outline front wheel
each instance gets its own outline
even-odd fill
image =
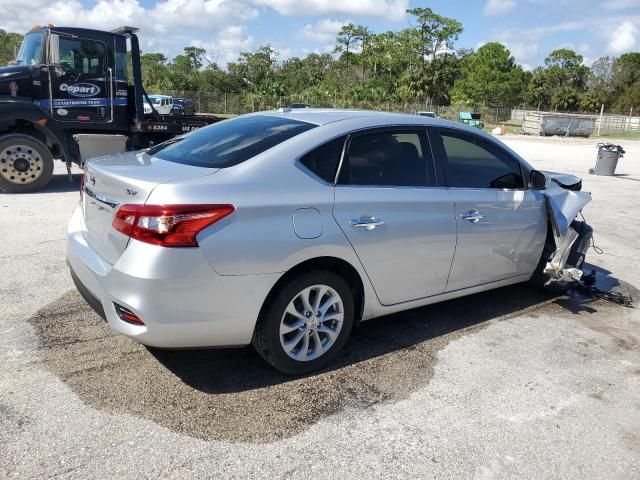
[[[322,368],[334,360],[346,342],[353,326],[354,314],[354,302],[352,293],[348,285],[340,276],[328,271],[316,271],[295,276],[282,286],[266,307],[256,326],[253,344],[259,354],[274,367],[286,374],[297,375],[308,373]]]
[[[11,134],[0,137],[0,188],[10,193],[23,193],[37,190],[43,188],[50,180],[53,174],[53,157],[47,146],[37,139],[26,134]]]

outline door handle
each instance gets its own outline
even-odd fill
[[[485,218],[485,216],[481,214],[480,213],[479,211],[474,209],[463,213],[460,215],[463,220],[466,220],[472,223],[478,223],[480,220]]]
[[[379,226],[384,225],[385,222],[381,219],[373,217],[362,217],[359,219],[353,219],[349,222],[352,227],[358,229],[363,229],[369,231],[374,229]]]

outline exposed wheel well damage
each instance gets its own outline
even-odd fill
[[[354,320],[354,327],[360,323],[362,317],[364,306],[364,287],[361,276],[353,266],[344,260],[334,257],[318,257],[304,261],[289,270],[281,276],[272,288],[266,298],[261,309],[260,316],[270,302],[273,297],[282,287],[287,282],[292,278],[303,272],[307,272],[313,270],[321,270],[330,271],[338,275],[346,281],[350,288],[354,299],[354,310],[356,318]]]
[[[581,191],[576,187],[577,183],[571,184],[569,189],[561,183],[556,181],[545,189],[546,202],[549,219],[545,252],[550,242],[553,246],[553,252],[544,267],[543,273],[547,276],[547,285],[551,282],[567,283],[580,280],[582,274],[581,267],[592,237],[592,229],[584,222],[577,220],[578,215],[591,199],[590,193]]]

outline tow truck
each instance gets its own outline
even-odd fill
[[[142,86],[139,42],[136,33],[138,28],[125,26],[109,32],[82,28],[56,27],[48,25],[44,27],[35,26],[24,38],[16,59],[8,66],[0,68],[0,189],[14,193],[36,191],[47,185],[53,174],[53,160],[64,160],[70,177],[72,164],[81,165],[89,157],[147,148],[176,136],[219,121],[218,117],[205,115],[179,116],[158,113]],[[131,59],[131,82],[128,77],[127,58],[128,48]],[[152,111],[145,113],[144,103],[152,105]]]

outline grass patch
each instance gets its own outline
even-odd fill
[[[522,120],[508,120],[508,121],[496,123],[492,122],[485,122],[484,131],[490,133],[495,127],[504,125],[505,129],[505,133],[512,134],[520,134],[522,129]]]
[[[592,136],[592,138],[603,138],[616,139],[636,140],[640,140],[640,131],[633,131],[622,133],[607,133],[601,132],[600,136],[598,137],[596,132]]]

